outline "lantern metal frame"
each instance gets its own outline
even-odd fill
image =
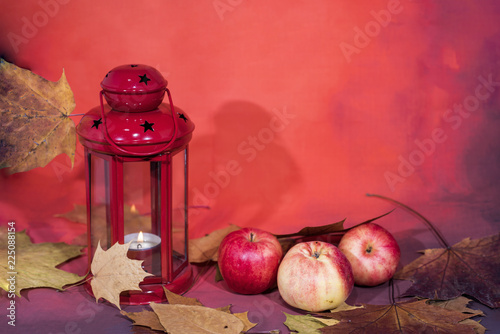
[[[106,240],[106,248],[118,243],[124,244],[125,234],[125,203],[124,166],[141,162],[149,163],[149,180],[151,216],[151,232],[160,237],[160,273],[146,278],[139,285],[142,291],[127,291],[120,294],[120,303],[132,305],[166,301],[164,288],[177,293],[185,292],[193,284],[192,267],[189,262],[188,253],[188,195],[189,145],[194,125],[183,111],[174,107],[166,80],[154,68],[144,65],[123,65],[110,71],[101,84],[103,90],[100,94],[100,106],[94,108],[84,115],[77,127],[77,133],[84,148],[87,216],[88,265],[90,269],[96,244],[94,240],[96,225],[92,221],[93,208],[95,204],[93,197],[93,174],[98,167],[93,167],[93,160],[99,159],[105,162],[99,171],[104,177]],[[176,256],[173,244],[173,178],[174,172],[173,159],[182,155],[183,162],[182,170],[183,178],[181,184],[183,220],[183,235],[184,253],[179,261],[175,261]],[[143,120],[151,116],[160,128],[152,134],[137,132],[130,136],[129,124],[138,125],[139,120]],[[138,73],[144,73],[139,84],[133,83],[133,87],[127,87],[132,80],[126,78],[136,78]],[[161,102],[166,91],[168,95],[169,106]],[[92,290],[88,280],[85,288],[92,295]],[[104,106],[103,95],[109,104]]]
[[[172,188],[167,186],[157,187],[159,182],[155,182],[155,177],[159,177],[162,182],[169,183],[172,177],[172,155],[185,153],[185,185],[187,189],[188,151],[188,145],[173,152],[146,159],[139,157],[128,157],[98,153],[85,147],[86,167],[87,235],[88,251],[90,255],[94,253],[92,236],[95,225],[91,223],[92,212],[92,184],[91,179],[92,171],[91,162],[92,156],[100,158],[107,162],[109,167],[105,168],[105,172],[108,176],[109,183],[105,188],[109,192],[106,211],[109,221],[106,223],[110,226],[109,241],[110,245],[117,243],[124,244],[124,191],[123,182],[119,181],[123,179],[123,164],[138,162],[159,162],[161,167],[155,170],[151,164],[151,202],[152,208],[151,212],[152,232],[161,238],[161,276],[146,277],[140,286],[143,291],[129,291],[121,294],[120,303],[133,305],[165,301],[163,287],[171,291],[178,293],[185,291],[191,283],[192,270],[188,257],[188,225],[187,192],[185,192],[184,205],[185,229],[184,233],[185,243],[185,260],[181,265],[174,269],[174,264],[172,260],[174,253],[172,246]],[[93,258],[89,255],[88,264],[90,269]],[[152,207],[160,204],[161,210]],[[155,217],[159,210],[162,217]],[[160,221],[159,227],[153,222]],[[87,291],[91,285],[87,285]]]

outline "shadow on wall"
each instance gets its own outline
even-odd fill
[[[253,226],[258,227],[266,222],[279,208],[289,196],[293,194],[301,180],[299,169],[289,152],[282,144],[280,138],[282,133],[289,131],[288,126],[296,121],[294,115],[287,111],[285,107],[268,111],[253,103],[244,101],[234,101],[224,104],[214,115],[214,133],[200,137],[195,135],[190,145],[190,201],[192,208],[190,212],[190,223],[192,227],[202,226],[206,233],[211,231],[210,223],[215,224],[214,229],[230,223],[242,226]],[[193,227],[192,231],[199,230]]]

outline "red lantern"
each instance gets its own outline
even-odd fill
[[[98,241],[105,250],[118,242],[122,244],[131,241],[128,258],[144,260],[143,269],[155,275],[147,278],[140,285],[142,292],[132,291],[121,294],[120,302],[126,304],[142,304],[165,301],[163,287],[180,294],[188,289],[192,281],[192,270],[188,260],[188,207],[187,203],[188,145],[195,126],[186,113],[174,106],[166,81],[157,69],[144,65],[123,65],[109,71],[101,83],[100,105],[92,109],[83,116],[77,127],[79,139],[85,150],[89,269]],[[162,103],[166,91],[170,104]]]

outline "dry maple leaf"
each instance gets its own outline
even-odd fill
[[[162,326],[158,317],[154,311],[143,310],[139,312],[130,312],[120,311],[121,314],[127,317],[133,321],[133,326],[139,326],[151,328],[152,330],[156,330],[165,332],[165,328]]]
[[[217,230],[207,235],[200,238],[194,239],[189,240],[188,248],[189,250],[189,261],[193,263],[200,263],[208,261],[217,261],[218,257],[218,249],[220,244],[226,235],[241,228],[235,225],[231,225],[225,228]]]
[[[446,249],[426,249],[423,255],[404,267],[394,275],[395,279],[411,280],[413,284],[404,294],[404,296],[417,296],[432,299],[448,300],[464,294],[471,296],[487,306],[495,308],[500,306],[500,233],[495,235],[473,240],[467,238]]]
[[[336,325],[339,321],[335,319],[327,319],[318,317],[314,317],[310,314],[302,315],[293,315],[284,313],[286,317],[286,321],[284,323],[290,330],[298,333],[299,334],[317,334],[321,333],[318,329],[328,326]],[[351,310],[361,308],[361,306],[351,306],[344,302],[335,309],[330,310],[330,312],[339,312]]]
[[[200,308],[194,308],[189,311],[194,313],[195,317],[199,319],[197,326],[206,322],[211,324],[210,320],[204,319],[204,317],[210,317],[214,314],[212,311],[215,311],[229,314],[240,320],[243,326],[242,331],[247,331],[257,325],[249,321],[248,316],[248,312],[238,313],[232,314],[229,305],[224,307],[214,309],[205,307],[195,298],[185,297],[174,293],[164,288],[164,289],[169,305],[174,306],[195,306]],[[141,312],[132,312],[128,313],[121,310],[121,314],[126,316],[132,320],[135,326],[139,326],[148,327],[154,330],[166,331],[165,327],[160,323],[159,316],[156,312],[158,309],[161,314],[165,308],[159,307],[153,312],[145,310]],[[186,330],[186,332],[193,333],[182,326],[192,326],[182,323],[185,321],[189,322],[191,320],[184,318],[179,318],[173,325],[175,330]],[[227,328],[223,328],[223,333],[228,333],[229,327]],[[208,330],[212,327],[208,326],[199,330]],[[220,313],[215,313],[217,315],[221,317]],[[205,311],[205,309],[210,309],[211,311]],[[210,332],[201,332],[205,334]],[[234,318],[231,318],[234,322]]]
[[[170,291],[164,287],[163,288],[166,297],[169,304],[174,305],[195,305],[202,306],[204,305],[195,298],[185,297],[177,294]]]
[[[340,321],[333,319],[323,319],[315,317],[309,314],[305,315],[293,315],[284,313],[286,317],[286,321],[284,323],[290,330],[299,334],[318,334],[322,333],[318,330],[329,325],[334,325]],[[324,321],[328,321],[325,323]]]
[[[244,329],[244,325],[242,321],[234,315],[207,307],[194,305],[175,305],[151,303],[150,306],[157,315],[161,324],[169,334],[183,334],[188,333],[196,334],[217,333],[238,334]]]
[[[91,265],[91,271],[93,275],[90,284],[97,302],[100,298],[104,298],[121,309],[119,301],[119,296],[122,291],[137,290],[141,291],[139,283],[143,281],[145,277],[153,275],[144,271],[141,265],[143,261],[130,259],[126,256],[130,243],[122,245],[117,242],[105,252],[101,247],[99,242],[94,255]]]
[[[473,301],[465,297],[461,296],[450,300],[442,301],[428,300],[429,304],[445,308],[449,310],[452,310],[470,314],[474,316],[484,316],[483,311],[479,310],[474,310],[467,307],[468,303]],[[477,321],[470,319],[466,319],[460,322],[462,324],[466,324],[474,327],[476,334],[484,334],[487,329]]]
[[[323,235],[333,233],[345,231],[343,225],[346,219],[342,219],[344,220],[334,223],[320,226],[304,227],[300,231],[288,234],[274,234],[278,238],[286,238],[302,236],[303,237]]]
[[[159,319],[155,312],[146,310],[139,312],[129,312],[121,311],[120,313],[133,321],[133,325],[151,328],[153,330],[157,330],[166,332],[165,328],[161,324]],[[256,324],[249,321],[248,316],[248,312],[244,312],[242,313],[237,313],[233,314],[236,317],[243,323],[243,328],[242,332],[245,332],[256,326]],[[223,308],[214,309],[221,312],[232,314],[231,312],[227,310],[227,306]]]
[[[81,255],[81,246],[69,245],[63,242],[55,243],[43,243],[33,244],[28,236],[24,231],[16,232],[15,237],[16,252],[14,257],[8,257],[8,242],[7,233],[2,230],[0,232],[0,285],[4,290],[9,291],[9,278],[15,277],[15,291],[17,296],[20,296],[20,291],[24,289],[42,287],[54,288],[60,290],[66,285],[77,282],[84,278],[72,273],[66,272],[55,267],[71,259]]]
[[[257,323],[253,323],[249,320],[248,315],[248,311],[244,312],[238,313],[233,313],[234,316],[238,318],[242,322],[244,326],[242,332],[247,332],[251,329],[257,325]]]
[[[308,237],[338,233],[342,233],[354,228],[354,227],[374,221],[387,215],[394,210],[388,212],[377,217],[373,218],[351,227],[345,230],[343,225],[346,219],[344,219],[338,222],[330,224],[319,226],[306,227],[297,232],[288,234],[274,234],[278,238],[304,237]]]
[[[476,334],[474,326],[461,322],[476,315],[431,305],[425,300],[418,300],[398,303],[394,303],[389,305],[363,305],[363,308],[332,313],[322,313],[321,316],[338,320],[337,324],[320,328],[321,333],[340,333],[344,332],[355,333],[368,333],[373,334],[384,333],[449,333],[460,334],[464,333]]]
[[[393,199],[379,195],[368,194],[368,196],[377,197],[391,202],[401,207],[421,219],[445,248],[423,250],[423,255],[404,267],[394,275],[395,279],[411,280],[413,284],[402,296],[414,296],[432,299],[448,300],[465,294],[475,298],[482,303],[492,308],[500,307],[500,233],[479,239],[472,240],[467,238],[452,246],[451,246],[429,220],[413,209]]]
[[[195,298],[185,297],[174,293],[168,290],[164,287],[165,294],[167,299],[168,303],[172,305],[189,305],[204,306],[199,300]],[[249,321],[248,316],[248,312],[236,313],[232,313],[230,309],[230,305],[227,306],[216,308],[216,310],[232,314],[238,318],[243,322],[244,326],[243,331],[247,331],[256,326],[257,324]]]
[[[74,97],[63,71],[61,78],[56,82],[49,81],[31,72],[0,59],[0,168],[10,167],[9,173],[16,173],[47,165],[53,158],[62,153],[68,154],[73,164],[76,144],[75,124],[68,116],[73,110],[75,106]]]

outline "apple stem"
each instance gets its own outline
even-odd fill
[[[254,240],[254,234],[252,231],[250,234],[250,242],[253,242]]]
[[[393,199],[383,196],[375,194],[367,194],[367,196],[372,197],[377,197],[391,202],[405,209],[411,213],[415,215],[423,221],[434,234],[438,240],[439,241],[440,241],[445,248],[449,249],[450,247],[449,245],[441,234],[435,226],[427,219],[422,215],[413,209],[406,205]]]

